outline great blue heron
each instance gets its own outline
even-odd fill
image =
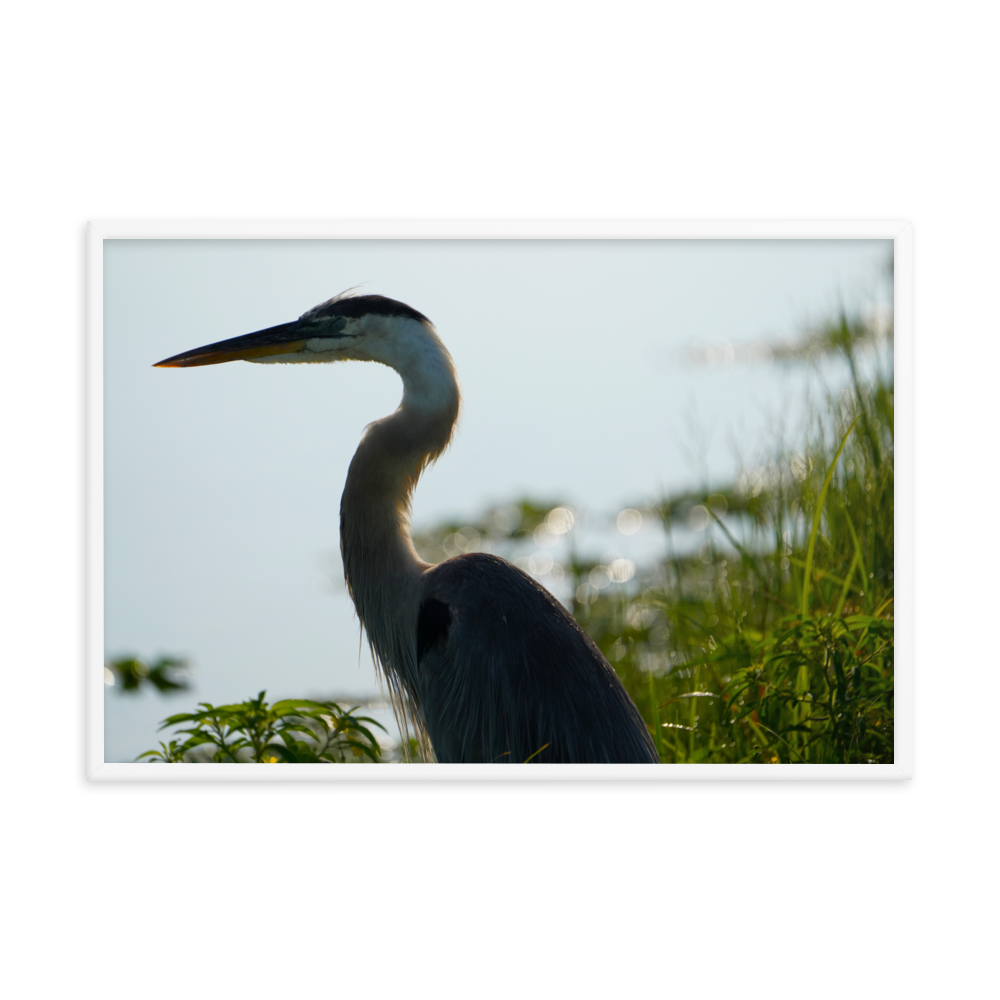
[[[658,758],[644,722],[612,668],[573,617],[544,587],[507,561],[487,553],[460,554],[436,566],[421,561],[413,546],[408,526],[411,496],[420,474],[448,445],[458,416],[460,395],[452,358],[429,320],[415,309],[384,296],[343,293],[305,312],[298,320],[194,349],[159,362],[157,367],[190,367],[242,360],[264,363],[319,363],[349,360],[376,361],[395,369],[403,380],[403,398],[396,412],[369,425],[351,462],[341,503],[341,549],[348,588],[406,734],[408,718],[430,741],[439,762],[658,763]]]

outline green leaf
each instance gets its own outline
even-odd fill
[[[194,747],[208,743],[217,743],[216,739],[211,735],[199,730],[195,730],[188,740],[185,741],[185,746]]]
[[[315,737],[315,731],[307,725],[299,723],[283,723],[278,730],[282,735],[293,732],[300,732],[311,737]]]
[[[364,744],[352,739],[345,740],[346,745],[366,756],[374,762],[378,761],[379,755],[378,751],[367,744]]]
[[[265,758],[273,756],[277,756],[280,762],[296,762],[297,758],[293,747],[274,742],[270,742],[262,748],[261,758]]]
[[[287,699],[274,703],[271,707],[271,711],[280,716],[292,714],[299,709],[313,709],[326,711],[329,715],[330,707],[326,704],[306,699]]]

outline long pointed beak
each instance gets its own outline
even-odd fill
[[[189,367],[218,364],[236,360],[248,360],[270,355],[295,353],[303,349],[308,337],[303,335],[303,328],[300,320],[203,346],[168,358],[155,364],[154,367]]]

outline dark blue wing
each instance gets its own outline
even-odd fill
[[[425,573],[418,628],[418,680],[421,710],[439,762],[523,762],[545,746],[532,760],[543,763],[658,763],[658,759],[644,722],[610,665],[573,617],[548,591],[504,559],[478,552],[450,559]]]

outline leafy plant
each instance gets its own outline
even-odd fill
[[[149,750],[136,759],[170,763],[193,762],[238,763],[306,763],[379,762],[382,755],[379,742],[369,727],[385,728],[371,718],[355,715],[356,708],[346,709],[334,702],[320,702],[304,699],[288,699],[268,704],[263,690],[257,697],[238,704],[215,706],[202,702],[197,712],[176,714],[164,720],[161,729],[185,726],[179,730],[187,739],[160,743],[160,750]]]

